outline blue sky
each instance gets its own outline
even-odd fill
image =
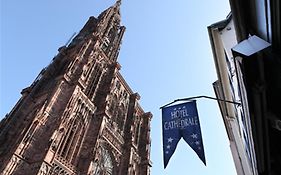
[[[151,111],[154,115],[152,121],[152,144],[151,157],[153,164],[152,175],[184,175],[188,174],[195,175],[232,175],[236,174],[229,147],[229,143],[218,106],[216,101],[202,99],[197,102],[204,144],[207,168],[186,143],[181,140],[176,151],[170,161],[168,166],[164,171],[162,157],[161,113],[159,107],[175,99],[200,95],[214,96],[212,83],[217,79],[207,30],[207,26],[223,19],[227,16],[230,10],[227,0],[211,0],[207,1],[197,0],[186,1],[182,0],[165,1],[161,0],[145,0],[139,1],[123,0],[121,8],[122,23],[127,29],[123,39],[119,61],[122,66],[121,72],[132,89],[141,95],[140,103],[145,111]],[[0,103],[0,118],[9,112],[20,96],[21,89],[29,86],[43,67],[47,66],[56,54],[59,47],[65,44],[74,32],[78,33],[90,16],[96,16],[116,1],[112,0],[62,0],[58,1],[52,0],[45,1],[31,0],[20,1],[12,0],[2,0],[1,5],[1,36]]]

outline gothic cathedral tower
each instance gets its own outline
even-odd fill
[[[119,72],[120,66],[117,61],[120,46],[125,27],[120,25],[120,0],[118,0],[114,5],[103,12],[96,18],[91,16],[88,21],[77,36],[73,39],[69,45],[59,48],[59,52],[50,65],[43,69],[33,83],[28,87],[22,90],[22,96],[12,110],[0,123],[0,175],[146,175],[150,174],[150,121],[152,117],[151,113],[145,113],[138,102],[140,96],[132,91]]]

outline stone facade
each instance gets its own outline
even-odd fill
[[[59,52],[50,65],[43,69],[33,83],[22,91],[22,96],[12,110],[0,123],[0,171],[2,175],[98,175],[143,175],[150,174],[150,124],[152,113],[145,113],[138,102],[140,96],[132,91],[119,72],[120,66],[117,61],[121,40],[125,30],[125,26],[120,26],[120,4],[118,0],[114,5],[103,12],[96,18],[91,16],[88,21],[77,36],[73,39],[69,45],[59,48]]]

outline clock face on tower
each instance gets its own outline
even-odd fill
[[[99,159],[94,163],[93,170],[93,175],[112,175],[113,173],[113,166],[112,159],[109,153],[109,151],[101,147],[100,146],[99,151],[100,152]]]

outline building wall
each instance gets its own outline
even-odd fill
[[[232,18],[229,15],[226,20],[216,23],[208,27],[214,58],[218,79],[213,85],[216,93],[217,98],[230,101],[239,102],[243,105],[232,104],[232,103],[219,102],[219,104],[228,135],[230,142],[230,146],[232,153],[237,172],[237,174],[241,175],[245,175],[256,174],[255,159],[252,137],[249,115],[246,102],[241,100],[245,96],[245,91],[241,91],[241,88],[238,81],[239,81],[238,73],[236,71],[236,61],[233,57],[231,50],[231,48],[237,44],[236,35]]]
[[[270,0],[253,0],[249,1],[237,0],[230,0],[230,5],[237,32],[237,37],[239,40],[238,46],[242,47],[245,50],[250,47],[245,47],[244,43],[249,41],[253,37],[259,38],[259,41],[267,42],[267,47],[255,50],[251,55],[243,54],[243,51],[233,52],[239,61],[239,67],[241,82],[245,88],[247,95],[246,99],[248,103],[255,150],[258,173],[261,174],[274,175],[281,174],[281,154],[280,150],[281,144],[281,127],[279,127],[281,122],[281,110],[280,106],[281,90],[281,85],[280,81],[281,69],[280,59],[281,51],[281,38],[280,7],[281,9],[280,1]],[[250,45],[260,44],[257,40]]]

